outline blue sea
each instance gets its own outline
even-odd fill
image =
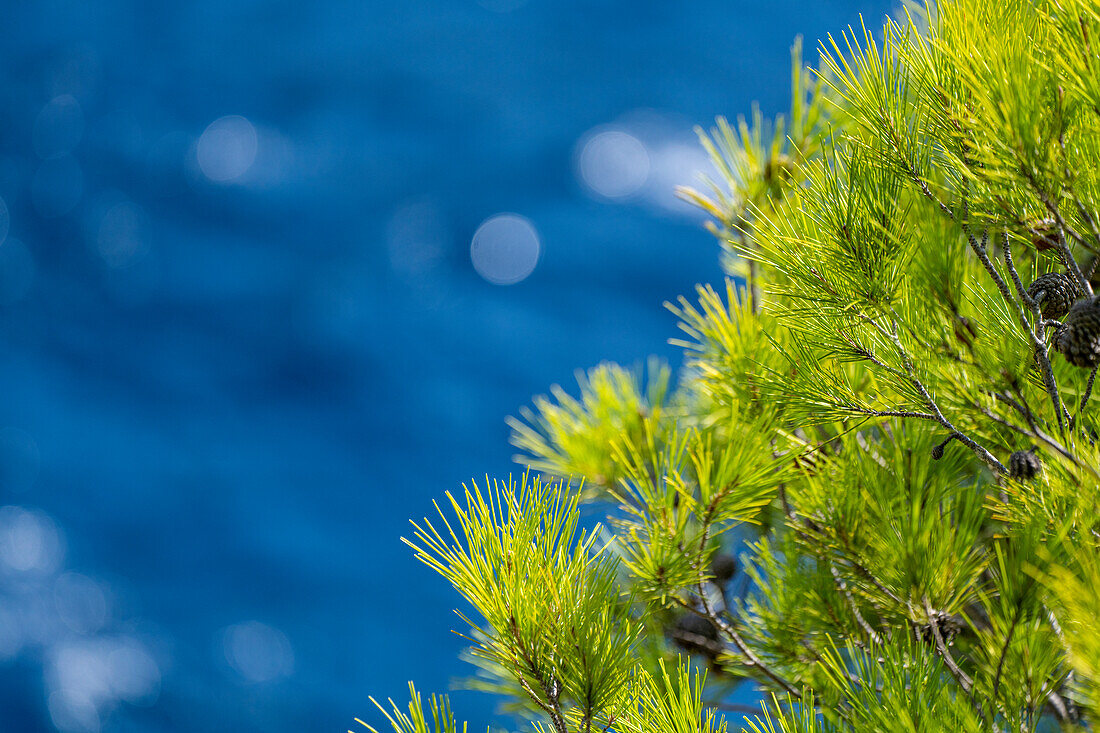
[[[557,0],[82,1],[4,2],[0,79],[0,731],[235,733],[362,730],[352,719],[381,720],[367,696],[406,701],[408,679],[425,692],[446,692],[465,673],[457,596],[398,540],[442,493],[474,478],[518,472],[504,419],[554,383],[573,387],[575,370],[607,360],[640,365],[652,353],[678,365],[675,322],[661,303],[721,277],[716,244],[671,190],[708,165],[691,128],[748,112],[753,99],[770,115],[788,106],[790,44],[801,33],[812,59],[816,40],[865,18],[877,26],[885,3],[853,0],[665,3]],[[502,719],[491,696],[457,691],[454,709],[477,730]]]

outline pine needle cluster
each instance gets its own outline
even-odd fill
[[[821,44],[818,68],[806,69],[794,45],[790,115],[726,122],[700,133],[718,176],[680,194],[710,214],[729,280],[668,305],[679,320],[686,364],[676,383],[659,363],[640,374],[606,363],[581,376],[579,398],[557,387],[510,423],[520,460],[541,475],[468,489],[434,520],[417,523],[410,545],[469,602],[474,686],[506,694],[536,730],[559,733],[751,730],[755,733],[1092,730],[1100,721],[1100,419],[1091,399],[1100,358],[1100,303],[1093,278],[1100,247],[1100,4],[1095,0],[945,0],[925,7],[910,6],[878,30],[852,29]],[[415,691],[410,713],[387,712],[396,733],[455,733],[447,704],[433,700],[430,726]],[[763,692],[762,708],[738,716],[730,694],[746,683]],[[582,532],[581,509],[606,515],[606,525]]]

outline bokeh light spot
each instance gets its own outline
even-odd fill
[[[27,647],[52,645],[63,635],[68,633],[57,615],[53,601],[48,592],[49,586],[40,582],[50,575],[23,573],[14,578],[23,584],[23,588],[35,588],[32,592],[20,594],[17,601],[13,603],[12,610],[15,616],[15,626],[20,636],[21,643]]]
[[[23,644],[23,638],[18,616],[4,605],[0,605],[0,662],[12,659],[21,651]]]
[[[86,641],[57,645],[54,649],[47,677],[49,686],[56,692],[60,692],[74,700],[86,700],[96,708],[100,702],[110,700],[111,696],[108,680],[107,655],[107,645],[101,641]]]
[[[14,506],[0,507],[0,562],[13,571],[47,573],[57,569],[63,555],[63,545],[60,533],[53,520],[43,513]]]
[[[251,167],[256,158],[258,147],[258,138],[256,130],[249,120],[239,115],[231,115],[217,119],[208,126],[199,138],[196,148],[196,157],[200,169],[207,178],[216,182],[225,182],[238,178]]]
[[[474,233],[471,244],[471,260],[477,273],[491,283],[505,285],[518,283],[530,275],[538,261],[541,247],[539,235],[531,221],[524,217],[513,213],[501,213],[486,219]]]
[[[143,644],[135,638],[123,635],[115,637],[97,637],[60,643],[51,648],[45,678],[50,694],[49,707],[56,726],[62,730],[81,731],[94,731],[99,727],[101,715],[109,715],[119,701],[142,705],[151,705],[159,695],[161,684],[161,669]]]
[[[293,671],[294,657],[291,645],[285,634],[278,629],[257,621],[249,621],[231,626],[225,630],[223,638],[223,648],[225,657],[229,664],[244,680],[254,683],[269,682],[289,676]]]
[[[64,733],[97,733],[100,729],[100,721],[98,711],[94,703],[87,698],[62,689],[49,694],[48,707],[52,722],[56,728]]]
[[[621,130],[611,129],[585,135],[578,146],[579,152],[576,156],[576,168],[579,179],[590,191],[607,198],[621,198],[635,193],[646,183],[650,170],[650,158],[645,146],[637,137]]]
[[[133,704],[146,705],[153,704],[160,693],[161,675],[159,667],[154,659],[140,644],[131,641],[120,644],[107,655],[107,673],[111,689],[119,698]]]
[[[68,628],[78,634],[89,634],[100,629],[107,620],[107,604],[105,594],[96,582],[85,576],[70,571],[61,575],[54,584],[54,595],[59,617]]]
[[[32,144],[38,156],[44,159],[56,158],[72,151],[80,141],[84,130],[84,119],[81,107],[73,96],[66,94],[55,98],[45,105],[36,117],[32,131]]]
[[[672,139],[653,146],[653,152],[651,156],[652,167],[648,189],[653,203],[667,212],[697,218],[698,210],[692,205],[678,198],[675,194],[676,187],[687,185],[696,186],[701,176],[713,177],[717,172],[708,156],[701,146],[688,143],[680,139]]]

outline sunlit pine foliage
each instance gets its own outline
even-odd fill
[[[803,66],[801,43],[793,47],[791,110],[770,121],[760,112],[698,132],[717,173],[680,195],[707,214],[729,279],[668,305],[679,321],[683,364],[677,379],[655,361],[644,373],[606,363],[580,375],[577,397],[557,385],[509,422],[519,461],[538,474],[450,494],[437,519],[416,522],[410,544],[468,602],[461,631],[471,639],[472,687],[502,694],[523,726],[559,733],[746,730],[756,733],[1094,730],[1100,721],[1100,417],[1092,395],[1100,354],[1100,302],[1092,292],[1100,239],[1100,3],[1095,0],[945,0],[925,7],[908,2],[885,23],[848,28],[822,40],[814,69]],[[430,721],[415,691],[409,713],[386,712],[398,733],[455,733],[447,704],[433,700]]]

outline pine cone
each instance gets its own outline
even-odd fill
[[[715,584],[722,586],[729,582],[737,572],[737,565],[736,560],[732,555],[721,553],[712,558],[711,571]]]
[[[931,455],[934,461],[943,458],[945,447],[958,436],[958,434],[953,432],[946,437],[942,442],[934,446],[931,450]]]
[[[1066,273],[1054,273],[1041,274],[1028,288],[1027,293],[1032,299],[1036,299],[1043,292],[1043,299],[1040,304],[1040,309],[1044,319],[1059,319],[1066,314],[1077,299],[1082,294],[1079,287],[1074,279]]]
[[[936,643],[936,630],[947,645],[951,645],[960,632],[966,628],[966,622],[961,616],[948,614],[942,611],[935,610],[926,622],[919,625],[916,629],[922,641],[931,644]]]
[[[685,651],[714,658],[720,654],[722,649],[717,628],[710,620],[689,612],[682,615],[677,619],[670,635],[673,641]]]
[[[1066,360],[1079,367],[1090,368],[1100,365],[1100,299],[1094,297],[1080,300],[1071,307],[1053,341],[1054,348],[1065,356]]]
[[[1010,457],[1009,462],[1009,476],[1013,478],[1024,480],[1029,480],[1035,478],[1041,470],[1041,463],[1033,448],[1029,450],[1023,450],[1014,452]]]
[[[1060,234],[1057,227],[1057,222],[1052,218],[1035,219],[1028,223],[1028,227],[1030,238],[1037,251],[1044,251],[1058,247]]]

